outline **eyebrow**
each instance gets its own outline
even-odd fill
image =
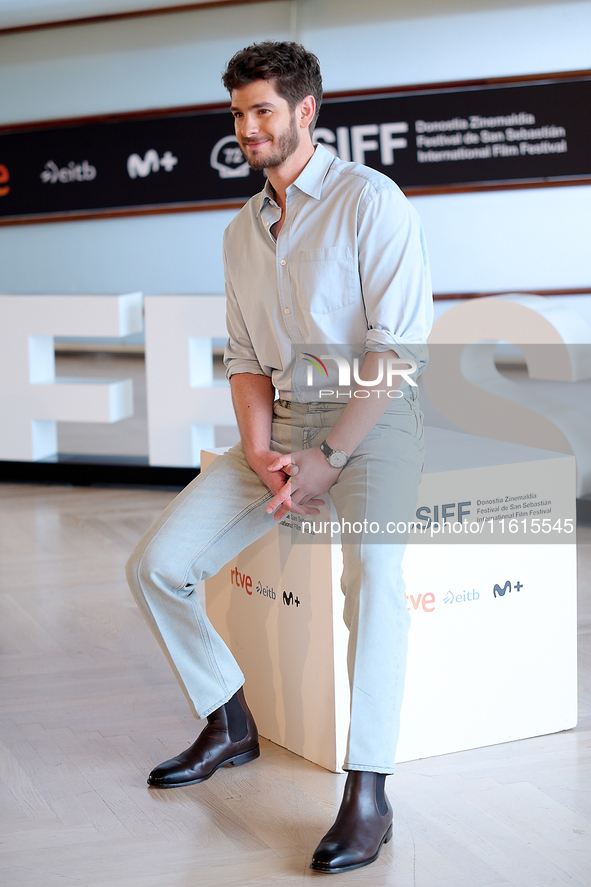
[[[277,107],[271,102],[260,102],[249,106],[248,110],[258,109],[264,107],[270,107],[272,108]],[[242,110],[238,107],[233,105],[230,107],[230,111]]]

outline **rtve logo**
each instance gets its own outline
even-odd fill
[[[236,584],[236,586],[246,589],[247,594],[252,595],[252,580],[250,576],[242,573],[237,569],[231,569],[231,584]]]
[[[8,168],[3,164],[0,163],[0,197],[5,196],[10,192],[10,186],[5,184],[10,180],[10,176]]]
[[[253,583],[252,579],[249,575],[242,573],[236,568],[231,570],[230,582],[238,587],[244,589],[248,595],[252,596]],[[276,600],[276,594],[273,587],[263,584],[259,579],[254,587],[258,594],[272,600]]]
[[[314,143],[320,142],[333,154],[343,160],[366,163],[365,155],[369,152],[380,150],[380,161],[382,166],[389,166],[394,164],[395,158],[394,154],[395,150],[405,149],[408,145],[407,139],[399,135],[408,132],[409,126],[407,122],[400,121],[389,123],[356,125],[349,128],[345,126],[337,127],[335,131],[322,127],[316,128],[313,135]]]
[[[420,593],[416,596],[411,594],[410,595],[405,593],[406,600],[409,601],[409,605],[407,609],[410,613],[412,610],[416,611],[420,608],[427,613],[433,612],[435,608],[435,595],[431,592],[424,594]]]
[[[139,176],[143,178],[148,176],[152,172],[158,172],[161,168],[167,172],[171,172],[178,162],[178,158],[173,155],[168,149],[161,158],[156,150],[150,149],[146,153],[143,159],[136,153],[130,155],[127,160],[127,169],[129,177],[133,179]]]

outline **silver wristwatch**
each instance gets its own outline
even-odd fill
[[[320,448],[330,465],[334,468],[342,469],[346,465],[349,459],[348,455],[344,451],[332,449],[325,441],[321,444]]]

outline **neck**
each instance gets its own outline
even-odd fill
[[[305,140],[298,148],[284,163],[279,166],[267,169],[267,176],[274,190],[277,202],[283,211],[285,210],[286,190],[299,176],[311,158],[314,153],[314,147],[311,141]]]

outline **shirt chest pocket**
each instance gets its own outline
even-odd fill
[[[297,300],[301,308],[313,314],[328,314],[343,308],[353,303],[359,295],[359,283],[353,247],[348,246],[311,249],[299,251],[295,265],[292,269],[297,289]]]

